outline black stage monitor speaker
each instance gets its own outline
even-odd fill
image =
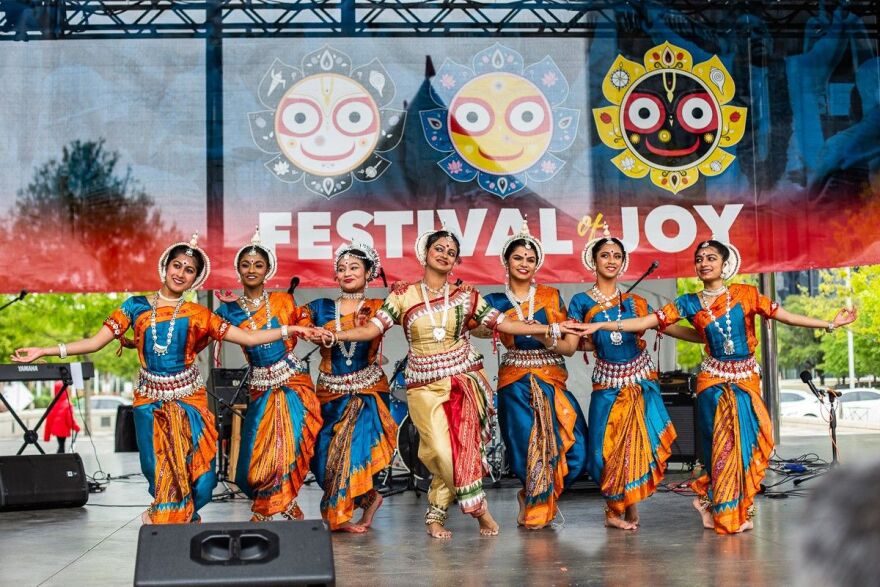
[[[242,384],[242,380],[247,374],[247,368],[232,369],[220,368],[215,368],[211,370],[211,389],[214,395],[220,398],[230,405],[238,403],[245,403],[247,400],[247,386]],[[214,397],[209,396],[209,405],[212,412],[216,414],[218,410],[217,401]],[[237,398],[236,394],[241,389],[241,392]]]
[[[75,453],[61,454],[0,456],[0,511],[47,508],[80,507],[88,502],[88,483],[80,456]]]
[[[280,586],[303,585],[313,586],[336,585],[330,534],[319,519],[301,521],[147,525],[140,527],[134,582],[135,587],[186,586],[190,587],[247,586]]]
[[[134,422],[133,406],[129,405],[120,405],[117,409],[115,432],[115,452],[137,452],[138,448]]]
[[[675,371],[661,373],[658,379],[664,404],[677,433],[677,438],[673,443],[671,456],[668,461],[695,465],[699,454],[699,443],[696,422],[696,402],[693,390],[693,376],[687,373]]]

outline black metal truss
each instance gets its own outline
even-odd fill
[[[372,36],[560,36],[589,37],[611,35],[639,21],[651,9],[662,9],[684,37],[698,29],[722,35],[733,30],[738,16],[746,13],[759,20],[773,37],[801,37],[808,21],[815,25],[837,3],[861,18],[869,36],[878,37],[878,2],[871,0],[748,1],[740,0],[669,0],[661,3],[649,2],[542,0],[493,1],[457,0],[356,0],[232,1],[210,0],[199,2],[158,0],[113,1],[109,0],[0,0],[0,40],[131,38],[204,38],[217,33],[211,29],[219,25],[223,37]]]

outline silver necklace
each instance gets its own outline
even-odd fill
[[[252,299],[245,295],[242,295],[239,299],[247,304],[253,305],[256,309],[260,304],[260,303],[264,301],[264,296],[260,296]],[[264,292],[265,295],[265,289]]]
[[[429,302],[428,288],[423,280],[420,284],[425,306],[427,310],[428,317],[432,327],[432,335],[435,341],[439,342],[443,341],[446,336],[446,327],[448,319],[449,309],[449,283],[445,284],[443,289],[444,293],[444,297],[443,314],[441,323],[438,327],[433,315],[434,311]]]
[[[353,292],[346,292],[342,291],[340,295],[341,299],[349,299],[362,300],[365,298],[365,294],[363,291]]]
[[[426,291],[435,295],[440,295],[444,292],[444,287],[448,288],[448,281],[442,288],[436,289],[430,288],[424,280],[421,280],[421,285]]]
[[[508,283],[505,289],[505,294],[515,310],[518,318],[521,322],[527,319],[530,323],[534,317],[534,309],[536,286],[534,283],[530,284],[528,296],[525,300],[520,300],[515,296]],[[528,303],[528,313],[526,318],[522,312],[521,305],[527,301]],[[529,339],[532,335],[526,335]]]
[[[345,363],[348,367],[352,365],[352,359],[358,342],[352,341],[349,348],[346,348],[345,343],[339,340],[337,344],[341,352],[345,358]],[[335,332],[338,333],[342,332],[341,321],[340,300],[345,296],[343,295],[335,301]],[[365,300],[362,295],[354,312],[355,318],[356,318],[365,302]]]
[[[176,298],[168,297],[162,294],[160,290],[156,292],[156,294],[161,300],[171,302],[177,302],[184,296],[180,296]]]
[[[708,296],[712,297],[716,297],[727,291],[728,289],[726,285],[722,284],[722,286],[716,289],[712,290],[706,289],[704,287],[703,293]]]
[[[248,304],[254,305],[256,310],[260,303],[265,304],[266,314],[266,330],[271,329],[271,324],[272,316],[268,292],[264,290],[263,295],[254,300],[243,295],[239,298],[240,304],[250,323],[250,329],[254,331],[259,330],[253,318],[253,315],[249,309]],[[263,347],[270,347],[272,343],[267,343],[260,345]]]
[[[160,296],[157,292],[152,301],[151,306],[150,325],[153,338],[153,350],[158,356],[162,356],[166,355],[172,341],[176,318],[184,300],[182,296],[176,300],[176,304],[170,322],[165,345],[158,344],[157,328],[156,323],[158,301]]]
[[[731,296],[729,290],[725,288],[726,300],[726,309],[725,313],[726,331],[721,326],[712,312],[709,304],[705,298],[707,294],[706,290],[700,291],[700,300],[703,307],[707,312],[711,318],[711,322],[715,325],[719,332],[724,338],[723,351],[725,355],[733,355],[735,351],[735,345],[732,336],[732,323],[730,315],[731,307]]]
[[[619,289],[615,288],[615,294],[610,298],[604,295],[598,287],[598,285],[594,285],[591,291],[594,297],[600,302],[606,321],[611,322],[612,320],[607,311],[614,303],[614,297],[617,297],[618,301],[617,307],[618,313],[616,321],[620,321],[622,314],[622,295]],[[620,346],[623,342],[623,334],[618,330],[610,331],[610,339],[613,345]]]

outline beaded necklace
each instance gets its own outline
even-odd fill
[[[718,331],[724,338],[723,351],[725,355],[733,355],[735,351],[735,345],[732,336],[732,322],[730,314],[731,308],[731,296],[728,288],[724,288],[724,292],[726,296],[726,310],[724,315],[726,324],[726,331],[721,326],[712,312],[709,304],[705,298],[707,293],[704,289],[699,296],[702,305],[711,318],[711,323],[715,324]]]
[[[253,331],[259,330],[253,318],[253,315],[249,309],[247,304],[251,304],[258,308],[260,301],[265,305],[266,313],[266,324],[265,329],[271,329],[271,323],[272,317],[268,291],[264,291],[262,295],[254,300],[243,295],[239,298],[240,306],[245,313],[250,323],[250,329]],[[261,347],[270,347],[273,343],[263,343]]]
[[[428,317],[432,327],[432,335],[435,341],[440,342],[446,337],[446,328],[450,306],[449,305],[449,286],[448,282],[444,284],[444,300],[442,320],[440,326],[438,326],[433,315],[434,311],[429,302],[428,288],[423,281],[420,284],[425,306],[427,310]]]
[[[166,355],[171,344],[176,320],[179,311],[184,301],[183,295],[178,299],[171,317],[165,345],[159,344],[158,339],[156,322],[159,294],[157,293],[153,298],[151,304],[150,325],[153,338],[153,350],[158,356],[162,356]]]
[[[357,345],[357,341],[352,341],[349,348],[346,348],[345,343],[339,340],[337,344],[341,352],[345,358],[345,364],[350,367],[353,363],[352,359]],[[342,332],[341,319],[340,300],[344,298],[341,297],[336,299],[335,304],[335,329],[336,333]],[[365,302],[362,292],[361,294],[360,300],[354,312],[355,317],[357,317]]]
[[[598,285],[594,285],[591,291],[594,297],[600,302],[604,316],[607,322],[613,321],[607,311],[615,303],[613,302],[615,295],[618,299],[617,307],[618,311],[616,321],[619,323],[622,315],[622,295],[619,289],[615,288],[615,294],[610,298],[604,295],[598,287]],[[623,344],[623,336],[621,331],[618,330],[610,332],[610,339],[612,344],[618,346]]]

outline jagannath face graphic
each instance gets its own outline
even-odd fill
[[[475,54],[471,68],[448,60],[436,73],[431,86],[432,99],[442,108],[420,112],[425,139],[431,147],[447,155],[437,163],[453,179],[462,183],[476,180],[483,189],[504,198],[523,189],[529,180],[540,182],[553,178],[566,162],[555,154],[567,150],[577,137],[578,111],[560,106],[568,94],[568,83],[550,56],[525,68],[521,54],[499,44]]]
[[[383,174],[391,163],[382,154],[396,147],[401,139],[405,122],[405,111],[387,108],[395,94],[394,84],[378,59],[355,69],[345,53],[326,46],[303,57],[301,70],[276,60],[265,74],[259,88],[260,101],[272,109],[249,114],[252,136],[258,148],[275,156],[264,165],[279,179],[291,183],[302,180],[308,189],[329,198],[345,191],[351,187],[353,179],[363,182],[373,181]]]
[[[614,105],[593,110],[599,136],[607,146],[624,151],[611,160],[626,175],[635,179],[650,175],[652,183],[675,194],[694,185],[702,174],[712,176],[721,174],[736,157],[723,149],[741,141],[745,128],[746,108],[726,105],[734,96],[735,84],[717,56],[693,67],[689,52],[665,42],[645,53],[644,66],[618,56],[603,81],[603,93]]]
[[[546,151],[552,137],[552,109],[546,98],[536,86],[524,78],[506,73],[483,75],[465,84],[454,98],[449,110],[448,125],[454,149],[463,159],[481,171],[502,175],[519,173],[532,167]]]

